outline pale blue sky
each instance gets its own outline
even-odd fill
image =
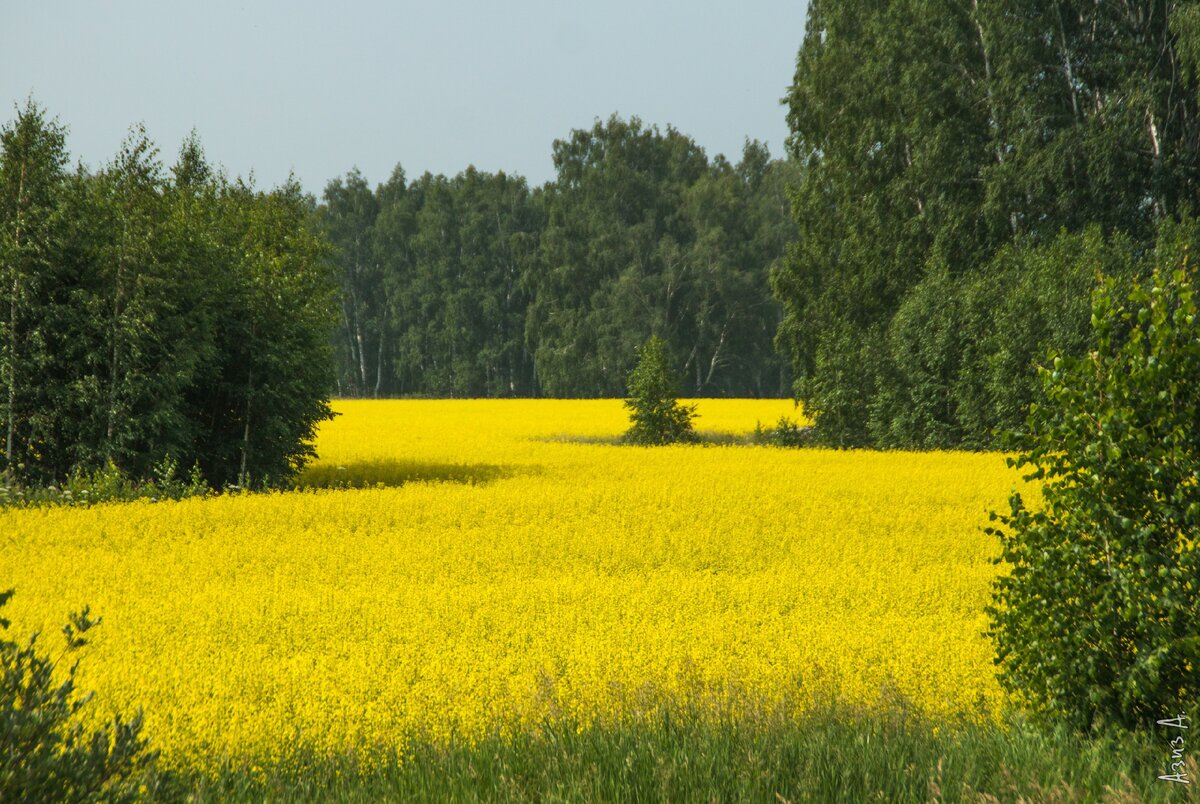
[[[169,164],[188,130],[197,129],[209,157],[235,175],[254,171],[260,186],[277,184],[293,170],[307,190],[319,194],[326,181],[357,165],[373,184],[385,180],[398,161],[411,179],[426,170],[453,175],[473,163],[480,170],[518,172],[536,185],[552,178],[551,142],[614,112],[689,134],[711,155],[722,152],[736,162],[745,136],[765,141],[780,156],[787,129],[781,99],[788,88],[803,32],[806,1],[760,0],[721,3],[680,0],[627,0],[588,4],[536,0],[428,2],[174,2],[145,0],[0,2],[0,119],[7,122],[29,94],[69,128],[68,146],[74,158],[96,168],[112,157],[132,122],[143,122]]]

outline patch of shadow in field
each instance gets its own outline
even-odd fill
[[[296,485],[300,489],[342,489],[394,487],[416,482],[440,482],[479,485],[514,476],[531,474],[541,470],[537,466],[503,465],[483,463],[461,464],[398,460],[382,460],[349,463],[342,465],[320,465],[307,468],[300,476]]]
[[[759,443],[755,438],[754,433],[740,434],[718,431],[701,430],[695,432],[695,440],[681,443],[702,446],[750,445]],[[622,435],[553,434],[553,435],[536,437],[532,440],[547,442],[623,446],[635,446]]]

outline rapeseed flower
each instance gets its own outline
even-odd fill
[[[320,460],[300,478],[300,491],[0,512],[0,585],[18,587],[10,612],[17,626],[48,629],[86,602],[105,619],[80,669],[80,685],[97,692],[96,710],[144,708],[147,730],[168,763],[206,767],[227,760],[259,765],[284,759],[298,747],[318,752],[401,752],[413,740],[474,740],[489,734],[513,735],[564,718],[578,725],[627,722],[669,711],[720,719],[798,712],[831,695],[856,706],[875,707],[899,700],[934,717],[990,717],[1003,706],[984,632],[998,545],[979,528],[1018,479],[997,454],[795,450],[741,445],[638,448],[611,443],[629,424],[619,401],[341,401],[317,440]],[[742,434],[795,412],[789,401],[698,400],[698,430]]]

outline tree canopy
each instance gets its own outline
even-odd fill
[[[451,396],[621,396],[639,344],[658,331],[685,370],[685,391],[695,395],[778,395],[788,392],[788,370],[772,344],[781,312],[768,287],[768,271],[793,235],[786,192],[792,164],[772,159],[763,145],[748,141],[739,164],[708,156],[686,135],[614,116],[553,143],[556,180],[532,189],[523,178],[468,169],[452,178],[426,174],[410,182],[400,168],[373,192],[356,170],[328,183],[318,215],[336,251],[342,290],[342,322],[335,340],[340,393],[353,396],[424,395]]]
[[[798,235],[772,279],[785,313],[778,339],[791,352],[797,394],[816,417],[818,435],[829,444],[931,447],[990,444],[997,430],[1018,426],[1035,390],[1033,366],[1052,347],[1076,350],[1088,342],[1086,293],[1097,266],[1130,278],[1137,265],[1128,255],[1148,249],[1158,221],[1179,215],[1197,202],[1200,141],[1194,51],[1185,35],[1196,18],[1194,3],[1161,1],[1135,4],[1072,2],[922,3],[813,0],[788,102],[789,151],[802,165],[792,199]]]
[[[0,343],[0,429],[4,434],[3,469],[7,483],[60,483],[72,471],[94,471],[112,464],[131,477],[146,478],[163,461],[182,467],[197,466],[212,487],[280,481],[308,460],[316,424],[329,416],[334,288],[325,241],[311,225],[312,204],[294,183],[266,192],[213,173],[195,136],[184,143],[175,165],[167,172],[143,129],[134,127],[114,159],[97,171],[66,170],[65,131],[32,101],[0,133]]]

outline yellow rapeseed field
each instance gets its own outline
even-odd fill
[[[172,764],[204,767],[220,761],[270,762],[300,748],[323,752],[401,750],[412,739],[448,740],[511,733],[563,718],[574,725],[628,721],[670,708],[694,717],[753,718],[758,712],[795,712],[830,694],[865,707],[900,699],[935,716],[987,717],[1003,703],[983,631],[997,545],[980,530],[989,508],[1001,508],[1016,477],[996,454],[792,450],[742,445],[633,448],[606,442],[628,424],[620,401],[523,401],[342,401],[319,437],[320,462],[305,473],[302,484],[335,488],[166,502],[0,511],[0,586],[18,589],[6,612],[21,630],[45,629],[48,647],[70,611],[88,603],[105,619],[81,665],[81,687],[98,691],[94,709],[145,710],[147,732]],[[699,401],[699,429],[742,434],[796,412],[789,401]]]

